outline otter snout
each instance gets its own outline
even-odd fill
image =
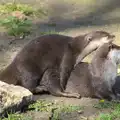
[[[112,37],[114,40],[115,36],[116,35],[111,35],[111,39]]]

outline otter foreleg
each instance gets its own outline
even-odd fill
[[[46,87],[41,85],[37,86],[32,92],[34,94],[36,94],[46,92],[48,91]]]
[[[52,69],[47,69],[43,76],[41,83],[43,85],[47,87],[48,92],[55,96],[64,97],[79,98],[80,98],[80,94],[76,93],[72,93],[66,92],[61,88],[60,84],[59,71],[56,69],[54,69],[50,68]]]
[[[73,69],[75,60],[72,49],[69,44],[67,49],[68,50],[66,50],[61,63],[60,70],[60,84],[62,89],[65,90],[67,82],[70,76],[71,72]]]

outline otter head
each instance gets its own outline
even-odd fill
[[[120,64],[120,46],[113,44],[111,44],[109,48],[108,59],[109,57],[112,61],[113,62],[116,64]]]
[[[103,31],[93,31],[95,32],[91,32],[85,35],[84,38],[85,45],[83,51],[81,53],[78,57],[76,61],[75,67],[79,62],[81,62],[82,58],[83,59],[89,54],[94,51],[99,47],[105,43],[112,43],[115,37],[115,36],[107,32]]]

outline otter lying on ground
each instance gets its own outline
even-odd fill
[[[95,54],[90,64],[82,62],[78,64],[73,72],[72,72],[67,84],[66,88],[66,92],[69,91],[69,92],[78,93],[82,96],[80,97],[90,97],[102,99],[114,100],[117,99],[115,95],[112,90],[112,88],[115,82],[115,79],[117,75],[117,69],[118,65],[120,62],[120,46],[113,44],[106,43],[96,50]]]
[[[60,35],[54,35],[56,34],[42,36],[32,41],[28,44],[17,54],[15,58],[12,62],[6,69],[1,72],[0,76],[0,80],[6,82],[10,84],[20,85],[28,89],[32,92],[35,93],[39,93],[44,91],[48,91],[52,94],[58,96],[74,97],[79,98],[80,96],[79,94],[73,93],[67,93],[64,91],[66,84],[71,72],[73,69],[75,64],[81,62],[81,60],[101,45],[105,43],[112,42],[114,37],[114,35],[112,35],[106,32],[102,31],[94,31],[96,32],[91,32],[87,34],[75,37],[72,37]]]

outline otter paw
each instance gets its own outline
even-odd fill
[[[81,95],[78,93],[74,93],[74,96],[79,99],[81,98]]]

